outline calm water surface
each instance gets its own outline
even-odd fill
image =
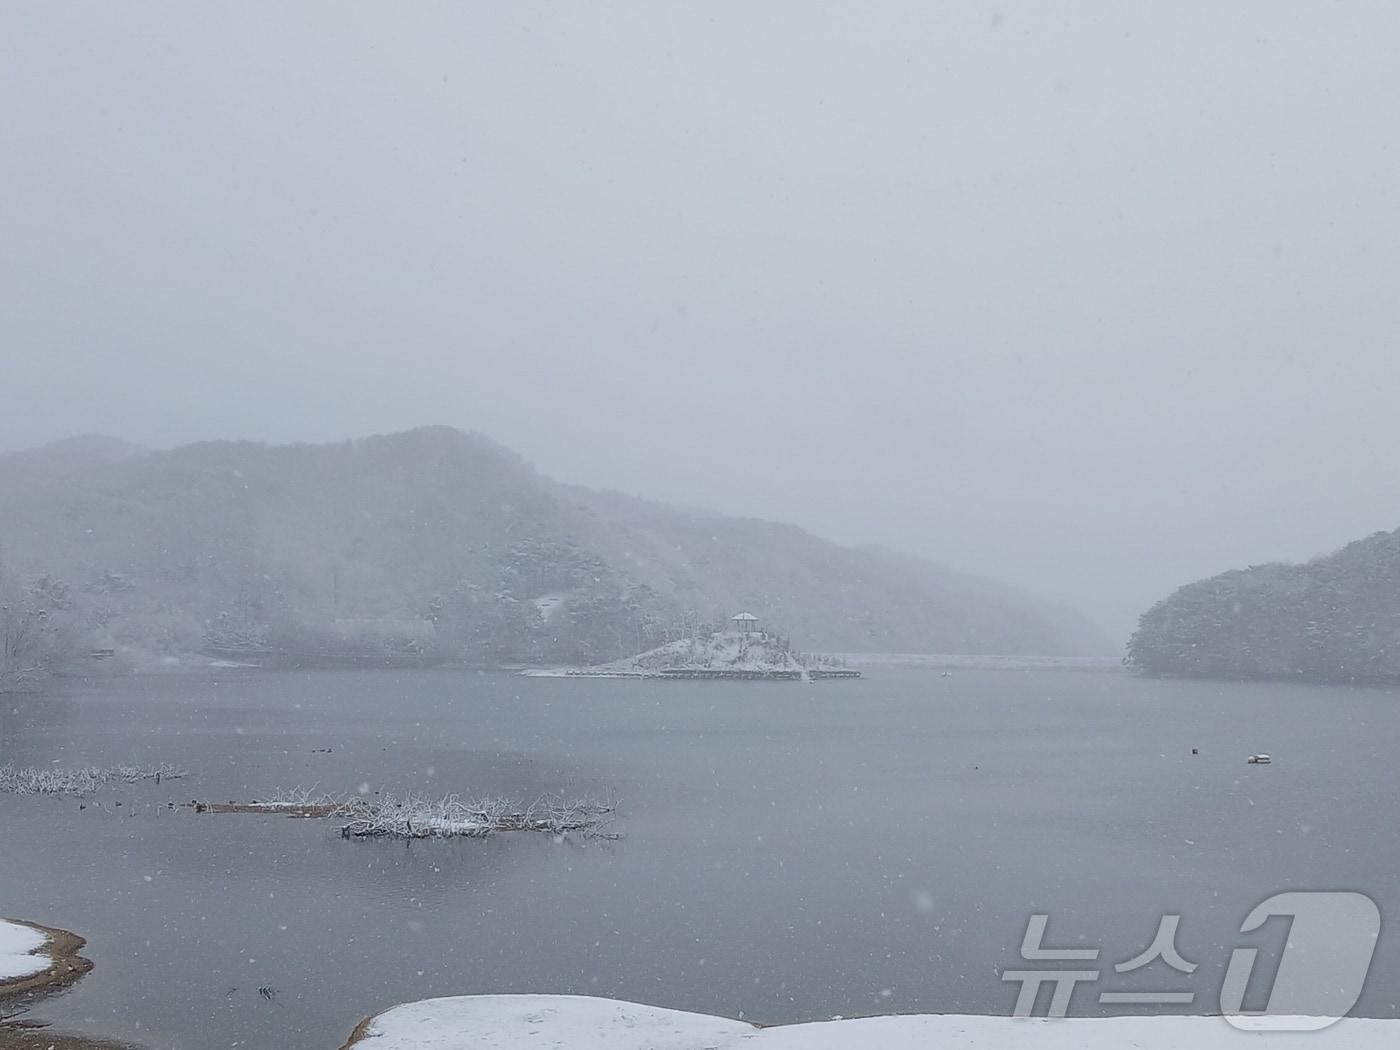
[[[64,1027],[179,1050],[237,1046],[334,1050],[362,1016],[401,1001],[466,992],[592,993],[767,1022],[894,1011],[1010,1012],[1017,986],[1006,983],[1030,913],[1051,913],[1050,944],[1103,948],[1106,983],[1074,998],[1074,1013],[1094,1013],[1097,990],[1195,988],[1195,1012],[1211,1012],[1230,947],[1248,942],[1235,931],[1253,904],[1284,889],[1363,889],[1391,916],[1397,904],[1400,839],[1395,820],[1400,697],[1383,689],[1145,681],[1110,673],[879,671],[854,684],[573,681],[445,671],[273,673],[245,671],[67,682],[47,696],[0,699],[0,762],[28,766],[172,762],[193,771],[189,780],[108,789],[92,801],[0,797],[0,913],[53,923],[87,935],[95,972],[37,1012]],[[625,842],[587,846],[535,836],[405,844],[341,840],[328,822],[169,811],[167,801],[264,798],[274,787],[316,784],[326,790],[373,789],[532,795],[551,789],[617,793]],[[1201,968],[1186,980],[1166,969],[1113,979],[1110,966],[1147,946],[1163,912],[1183,914],[1179,948]],[[1387,930],[1358,1014],[1400,1017],[1400,950]],[[1272,751],[1274,766],[1246,766],[1252,751]]]

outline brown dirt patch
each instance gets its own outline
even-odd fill
[[[58,1032],[45,1028],[26,1027],[9,1023],[0,1023],[0,1050],[138,1050],[128,1045],[106,1042],[86,1037]]]

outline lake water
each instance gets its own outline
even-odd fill
[[[78,800],[0,796],[0,913],[55,924],[87,936],[95,971],[36,1012],[64,1027],[165,1048],[337,1048],[360,1018],[397,1002],[447,994],[514,992],[588,993],[769,1022],[896,1011],[1010,1013],[1018,986],[1004,982],[1032,912],[1052,914],[1047,945],[1103,948],[1104,982],[1075,995],[1073,1013],[1095,1014],[1099,989],[1197,990],[1192,1012],[1211,1012],[1231,946],[1282,944],[1237,933],[1251,907],[1282,889],[1343,889],[1370,892],[1388,918],[1397,904],[1400,698],[1386,689],[1140,680],[1116,673],[878,670],[860,682],[786,683],[583,681],[435,670],[401,672],[221,673],[66,681],[48,695],[0,699],[0,763],[32,766],[170,762],[190,769],[190,779],[106,790],[82,810]],[[165,802],[264,798],[278,785],[351,792],[366,783],[377,789],[533,795],[559,788],[620,796],[622,843],[581,845],[538,836],[411,843],[343,841],[330,823],[263,816],[202,816]],[[1118,978],[1111,968],[1148,945],[1163,913],[1183,914],[1178,947],[1201,968],[1189,979],[1162,967]],[[1400,948],[1386,930],[1358,1014],[1400,1017]],[[1254,751],[1272,752],[1273,766],[1245,765]]]

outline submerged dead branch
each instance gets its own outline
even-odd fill
[[[199,813],[265,813],[310,818],[323,818],[337,815],[350,799],[347,795],[324,793],[317,794],[314,786],[310,788],[277,789],[270,799],[245,802],[212,803],[195,801],[189,804]]]

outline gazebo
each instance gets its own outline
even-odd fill
[[[745,611],[729,618],[735,633],[742,634],[760,633],[758,617]]]

